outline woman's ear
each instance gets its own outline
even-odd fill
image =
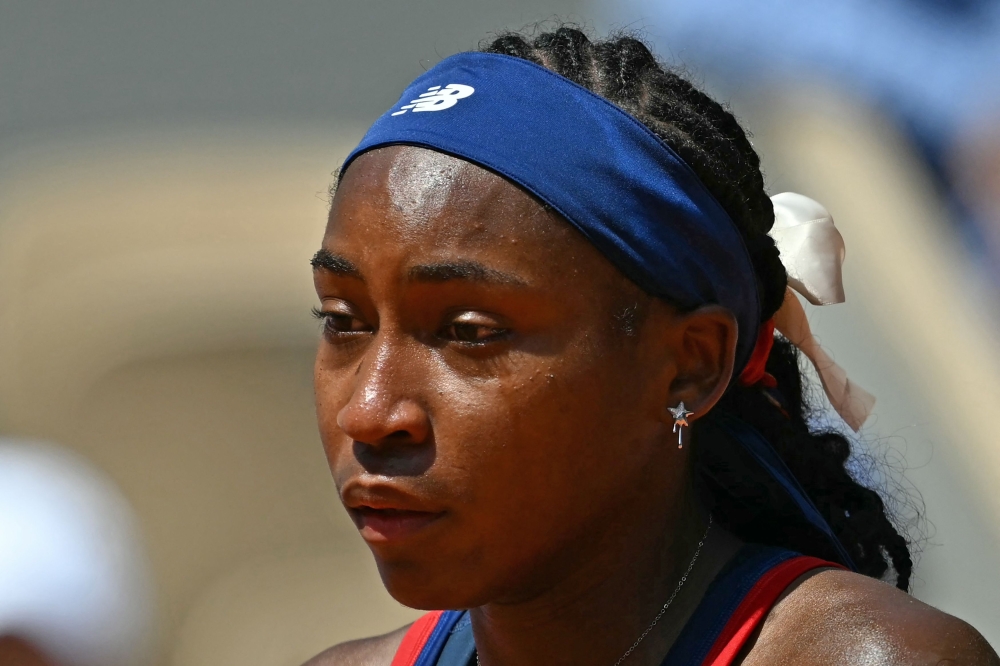
[[[668,342],[671,348],[675,373],[669,388],[670,404],[664,406],[664,416],[672,421],[673,417],[667,408],[676,406],[681,402],[693,413],[692,420],[702,417],[718,402],[728,386],[733,375],[738,325],[734,316],[729,310],[717,305],[707,305],[690,312],[676,315],[672,324]]]

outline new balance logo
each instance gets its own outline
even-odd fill
[[[413,112],[440,111],[452,107],[461,99],[471,96],[475,91],[473,87],[460,84],[449,84],[443,87],[437,86],[429,88],[427,92],[421,95],[410,103],[401,107],[401,110],[390,114],[394,116],[401,115],[412,109]]]

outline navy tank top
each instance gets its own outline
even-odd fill
[[[773,605],[789,585],[811,569],[843,566],[779,548],[746,544],[716,577],[660,666],[727,666],[733,662]],[[393,660],[392,666],[475,666],[475,645],[469,613],[465,611],[435,611],[424,616],[410,627]]]

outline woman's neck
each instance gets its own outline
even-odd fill
[[[516,600],[493,602],[470,611],[479,658],[483,666],[527,666],[560,663],[600,666],[613,666],[648,628],[675,589],[698,549],[709,523],[707,514],[697,503],[690,488],[682,496],[659,511],[625,512],[600,534],[587,534],[587,542],[559,550],[564,555],[544,568],[544,579],[554,582]],[[677,637],[713,579],[737,551],[741,542],[716,524],[709,531],[692,570],[677,595],[650,633],[639,643],[628,659],[629,666],[658,665]],[[564,557],[569,551],[576,551],[578,557]],[[633,521],[624,518],[630,515],[642,517]]]

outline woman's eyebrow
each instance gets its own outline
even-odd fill
[[[364,281],[363,277],[357,267],[350,261],[325,249],[320,249],[313,257],[310,262],[314,270],[322,269],[333,273],[340,276],[351,277]]]
[[[413,281],[430,282],[443,282],[453,280],[463,280],[488,283],[504,286],[527,287],[528,283],[520,277],[494,269],[472,261],[461,261],[419,265],[412,267],[408,272],[408,278]]]

